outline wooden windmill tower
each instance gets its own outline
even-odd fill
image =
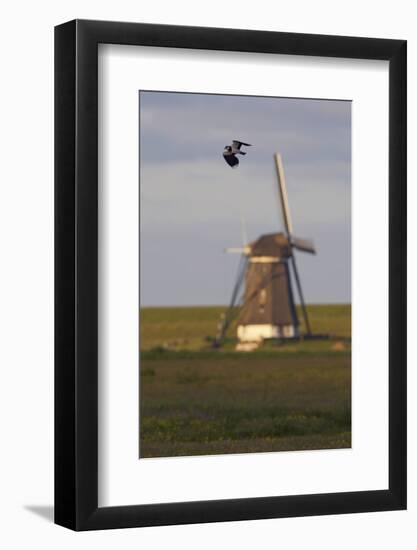
[[[233,319],[238,315],[237,336],[241,345],[248,343],[259,343],[266,339],[291,339],[300,337],[299,321],[296,310],[291,273],[292,273],[302,309],[307,335],[311,335],[311,328],[304,299],[294,253],[295,250],[316,254],[312,241],[294,237],[281,155],[275,154],[275,160],[278,180],[279,196],[282,209],[285,231],[276,233],[262,235],[255,241],[245,245],[242,249],[228,249],[232,252],[240,252],[243,256],[229,308],[218,327],[217,344],[221,344]],[[243,294],[240,298],[241,288],[244,283]]]

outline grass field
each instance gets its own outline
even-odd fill
[[[230,332],[231,337],[220,350],[213,350],[210,346],[222,308],[210,307],[176,308],[141,308],[140,418],[140,457],[151,457],[338,448],[351,447],[350,421],[351,411],[350,305],[315,305],[308,307],[314,332],[327,333],[331,336],[328,340],[299,341],[277,345],[269,344],[251,353],[234,352],[233,327]]]

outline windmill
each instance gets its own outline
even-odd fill
[[[315,254],[313,241],[294,237],[281,155],[277,153],[275,159],[279,193],[285,231],[276,233],[262,235],[256,240],[238,249],[228,249],[228,252],[241,252],[241,260],[229,307],[218,325],[218,332],[215,342],[217,346],[221,344],[232,321],[238,316],[237,333],[241,349],[245,349],[247,343],[258,344],[266,339],[292,339],[300,337],[299,321],[296,310],[292,282],[291,271],[296,285],[306,329],[306,336],[312,336],[311,328],[305,303],[296,261],[295,250]],[[240,291],[244,283],[243,296]]]

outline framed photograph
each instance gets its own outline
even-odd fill
[[[55,523],[76,530],[86,530],[406,509],[406,41],[396,40],[76,20],[55,27]]]

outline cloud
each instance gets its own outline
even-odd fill
[[[193,94],[141,93],[141,157],[144,162],[155,160],[166,162],[173,160],[202,159],[220,154],[224,145],[234,138],[253,143],[254,147],[251,152],[255,159],[264,160],[278,149],[285,155],[287,163],[317,157],[322,159],[330,157],[335,158],[350,159],[350,102],[336,101],[299,100],[237,97],[233,96],[207,96]]]

